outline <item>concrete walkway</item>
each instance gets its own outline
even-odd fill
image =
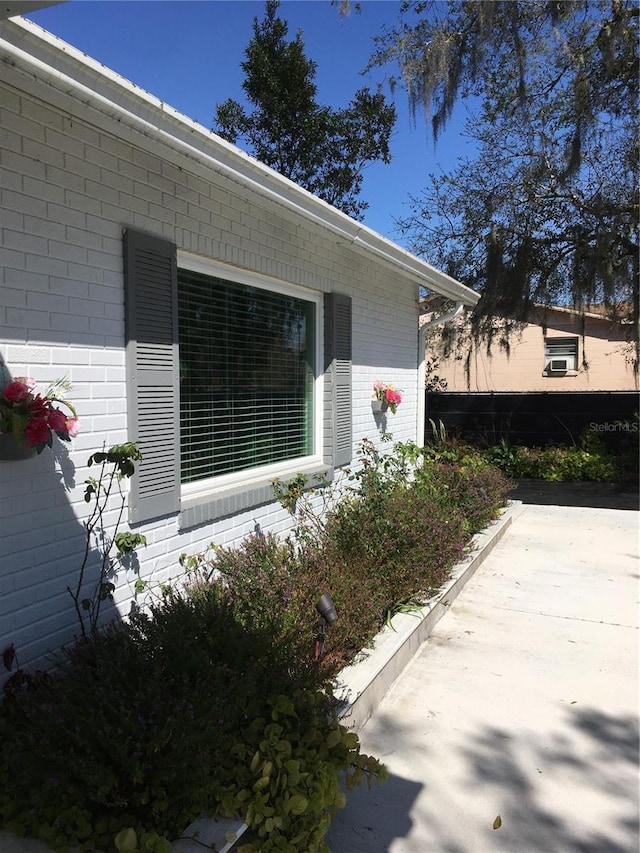
[[[527,505],[436,627],[360,733],[363,750],[385,761],[391,778],[381,786],[349,792],[347,808],[338,814],[327,838],[332,853],[598,853],[636,853],[638,849],[638,512],[611,509]]]

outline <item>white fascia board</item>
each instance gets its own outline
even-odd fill
[[[413,280],[415,284],[467,305],[475,305],[480,298],[477,293],[386,238],[358,222],[278,173],[128,80],[27,19],[16,18],[0,23],[0,57],[65,93],[94,106],[107,115],[169,146],[282,205],[297,215],[333,232],[341,241],[377,259]]]

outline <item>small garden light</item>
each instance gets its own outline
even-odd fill
[[[320,598],[316,604],[316,609],[320,617],[318,624],[318,631],[316,636],[314,658],[316,661],[320,661],[323,655],[326,627],[338,619],[338,614],[333,601],[328,593],[324,593]]]
[[[328,593],[324,593],[318,601],[316,605],[316,608],[321,617],[328,626],[338,619],[338,615],[334,603]]]

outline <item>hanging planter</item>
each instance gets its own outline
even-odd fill
[[[54,434],[64,441],[69,441],[78,433],[79,424],[75,407],[61,396],[61,392],[71,389],[69,383],[63,379],[53,382],[43,394],[37,392],[35,380],[28,377],[17,377],[8,382],[0,394],[0,438],[2,442],[0,449],[0,459],[11,460],[28,458],[36,453],[42,452],[45,447],[52,447]],[[67,409],[68,413],[56,405],[60,404]]]
[[[373,390],[372,411],[376,413],[386,412],[387,408],[395,415],[397,408],[402,403],[402,397],[401,392],[397,391],[393,385],[389,383],[384,383],[378,380],[374,383]]]
[[[17,442],[12,433],[0,433],[0,461],[14,461],[27,459],[36,455],[37,450],[35,446],[29,447],[23,442]]]

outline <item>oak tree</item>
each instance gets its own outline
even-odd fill
[[[638,32],[638,3],[627,0],[528,0],[522,2],[404,2],[402,23],[379,37],[371,64],[397,63],[412,106],[430,118],[434,141],[442,135],[457,103],[466,101],[472,111],[465,130],[476,144],[477,156],[462,158],[451,172],[432,177],[428,188],[412,196],[411,213],[400,224],[409,246],[483,294],[474,315],[474,334],[490,342],[497,329],[506,346],[510,322],[526,319],[534,303],[573,305],[583,310],[594,304],[604,305],[609,316],[626,324],[638,358]],[[505,324],[496,323],[496,316],[507,317]]]

